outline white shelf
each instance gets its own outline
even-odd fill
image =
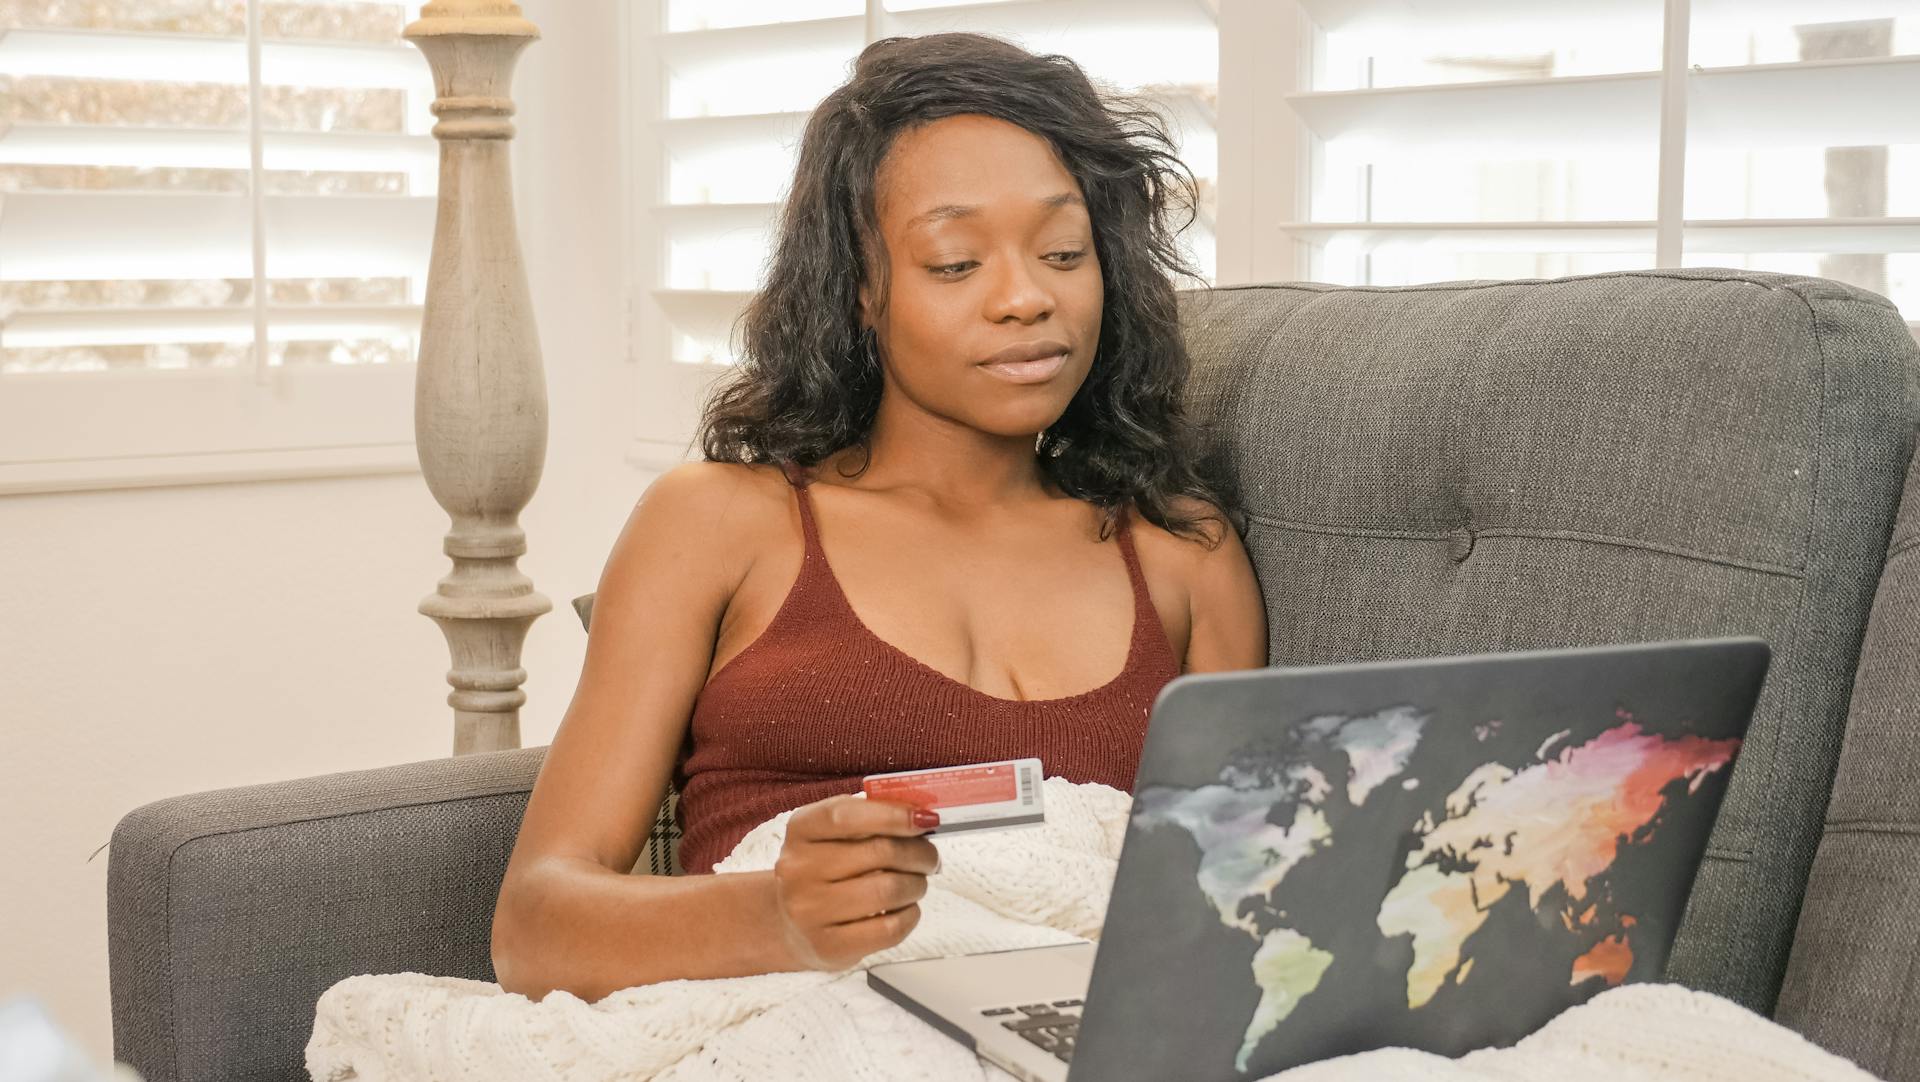
[[[656,206],[653,211],[672,231],[676,238],[709,237],[747,230],[765,230],[772,227],[781,205],[769,202],[740,203],[675,204]]]
[[[0,348],[30,348],[220,342],[243,343],[254,341],[253,309],[248,306],[128,306],[108,308],[23,309],[0,321]],[[420,331],[424,309],[418,305],[272,305],[266,310],[270,341],[311,341],[415,335]]]
[[[1090,9],[1084,0],[962,0],[962,2],[946,3],[939,2],[906,4],[885,3],[888,18],[927,12],[971,13],[996,11],[1009,8],[1062,9],[1084,11]],[[1145,0],[1165,8],[1191,7],[1217,21],[1219,14],[1218,0]]]
[[[758,47],[811,38],[831,39],[850,31],[857,35],[864,35],[865,13],[851,13],[840,15],[775,22],[746,23],[741,25],[680,30],[662,30],[653,35],[657,45],[675,55]]]
[[[806,22],[813,22],[846,17],[862,18],[865,8],[864,0],[837,0],[802,2],[784,0],[777,6],[763,0],[757,5],[717,5],[709,0],[664,0],[660,23],[665,33],[697,33]],[[703,25],[674,25],[677,16],[715,17],[717,6],[720,22]]]
[[[1663,0],[1477,0],[1449,0],[1423,3],[1418,0],[1299,0],[1309,17],[1325,31],[1364,32],[1386,28],[1424,35],[1467,36],[1490,24],[1512,27],[1542,27],[1563,37],[1568,29],[1602,23],[1616,27],[1630,19],[1652,20],[1656,32],[1663,12]],[[1770,18],[1827,22],[1889,17],[1889,0],[1823,0],[1812,14],[1805,0],[1692,0],[1695,28],[1726,23],[1751,23]]]
[[[175,455],[143,455],[124,458],[73,459],[41,462],[0,462],[0,495],[107,490],[181,485],[417,473],[420,468],[416,446],[410,441],[394,443],[263,450],[247,449]]]
[[[187,34],[131,33],[65,28],[0,30],[0,75],[208,83],[245,86],[249,82],[245,38]],[[432,89],[431,71],[422,53],[402,41],[392,44],[268,41],[261,48],[262,79],[265,84],[315,87]]]
[[[1659,74],[1653,71],[1627,74],[1446,84],[1361,90],[1295,92],[1282,96],[1312,132],[1325,141],[1339,141],[1344,150],[1381,159],[1440,152],[1470,155],[1523,152],[1542,157],[1586,153],[1606,148],[1650,148],[1658,132]]]
[[[850,15],[825,18],[684,31],[660,31],[653,38],[667,67],[682,74],[707,68],[737,64],[744,57],[799,53],[845,53],[850,59],[864,45],[865,15]]]
[[[692,154],[777,143],[797,146],[810,111],[786,111],[780,112],[721,116],[670,118],[654,121],[655,130],[663,146],[672,154]]]
[[[1862,146],[1920,142],[1920,55],[1840,60],[1816,60],[1793,63],[1697,69],[1690,80],[1687,125],[1691,145],[1713,147],[1790,146]]]
[[[1282,233],[1318,246],[1338,242],[1350,244],[1361,252],[1389,248],[1434,246],[1452,249],[1497,252],[1637,252],[1653,250],[1655,228],[1651,221],[1609,221],[1601,222],[1424,222],[1370,223],[1292,223],[1280,225]]]
[[[931,2],[906,4],[884,3],[886,17],[890,19],[918,15],[953,15],[962,16],[996,12],[1006,9],[1019,7],[1032,8],[1059,8],[1063,0],[959,0],[959,2]]]
[[[0,201],[0,281],[137,278],[250,278],[252,273],[249,200],[245,193],[119,192],[13,192]],[[432,242],[436,204],[434,196],[338,196],[267,196],[264,201],[269,267],[273,277],[364,277],[424,275]]]
[[[1690,252],[1737,253],[1861,253],[1874,254],[1920,252],[1920,218],[1836,219],[1690,221],[1685,224],[1685,249]]]
[[[144,470],[147,464],[124,461],[154,457],[216,459],[236,451],[297,452],[412,443],[414,431],[413,396],[418,364],[407,362],[390,364],[273,366],[267,385],[259,384],[253,366],[196,369],[27,373],[8,376],[9,394],[0,395],[0,480],[19,474],[21,481],[69,469],[91,476]]]
[[[719,290],[675,289],[660,288],[650,291],[664,305],[681,305],[685,304],[711,306],[716,309],[742,306],[755,295],[754,291],[738,290]]]
[[[957,28],[1015,37],[1033,47],[1051,49],[1056,39],[1073,40],[1079,26],[1098,29],[1072,52],[1095,77],[1114,78],[1113,63],[1102,64],[1104,46],[1117,40],[1173,41],[1214,32],[1218,13],[1206,0],[1021,0],[1007,3],[949,5],[885,12],[881,22],[888,35],[915,36]],[[709,29],[659,32],[654,37],[666,67],[676,78],[696,82],[718,78],[748,57],[806,58],[805,63],[841,68],[848,65],[866,43],[866,17],[861,14]],[[1159,51],[1159,61],[1180,61],[1186,55],[1179,49]],[[1213,81],[1218,70],[1210,70],[1205,79],[1191,80],[1191,63],[1181,69],[1182,81]],[[832,82],[837,85],[847,73],[836,70]],[[762,71],[755,78],[773,78]]]
[[[1322,29],[1333,32],[1364,32],[1386,29],[1409,32],[1440,33],[1491,23],[1522,25],[1582,18],[1620,20],[1634,16],[1659,15],[1663,0],[1610,0],[1605,5],[1577,0],[1457,0],[1447,3],[1418,3],[1411,0],[1298,0],[1308,17]]]
[[[852,62],[865,43],[865,17],[857,16],[718,29],[657,33],[653,37],[666,92],[662,113],[679,118],[759,114],[822,98],[846,80]]]
[[[246,129],[174,128],[73,124],[19,124],[0,129],[0,165],[65,165],[247,169],[250,163],[248,135]],[[264,165],[269,170],[310,171],[396,172],[432,176],[438,167],[437,140],[427,135],[269,131],[263,133]]]
[[[1622,253],[1651,252],[1656,239],[1653,221],[1598,221],[1594,222],[1453,222],[1287,223],[1278,227],[1283,234],[1321,247],[1336,242],[1353,245],[1358,252],[1411,246],[1492,252],[1525,252]],[[1690,221],[1684,224],[1685,248],[1688,252],[1737,253],[1887,253],[1920,251],[1920,218],[1888,218],[1880,219],[1758,219]]]
[[[1608,75],[1528,79],[1339,91],[1295,92],[1283,97],[1316,136],[1377,160],[1442,152],[1483,155],[1489,152],[1545,157],[1588,153],[1609,148],[1653,149],[1658,137],[1660,75],[1656,71]],[[1695,147],[1871,145],[1920,142],[1920,111],[1910,104],[1920,98],[1920,55],[1696,69],[1689,77],[1688,140]]]
[[[1019,3],[943,6],[887,13],[882,24],[888,34],[915,36],[954,30],[974,31],[1012,38],[1035,52],[1059,52],[1071,56],[1092,78],[1122,89],[1145,82],[1212,83],[1218,80],[1217,9],[1201,0],[1029,0]]]
[[[737,321],[754,295],[751,291],[733,290],[655,289],[650,293],[661,307],[673,329],[699,342],[706,343],[723,351],[730,351]],[[726,364],[689,360],[674,356],[668,359],[681,366],[722,369],[730,366]]]
[[[730,290],[691,290],[655,289],[650,292],[676,328],[699,337],[725,340],[734,322],[754,295],[752,291]]]
[[[986,26],[987,33],[1035,33],[1084,24],[1125,31],[1212,28],[1218,21],[1217,5],[1201,0],[1020,0],[998,3],[947,4],[901,10],[889,10],[884,18],[908,34],[936,32],[965,24],[967,28]]]

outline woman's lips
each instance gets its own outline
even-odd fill
[[[1067,354],[1062,353],[1031,361],[982,365],[981,367],[997,377],[1012,383],[1027,384],[1043,382],[1050,379],[1060,371],[1064,365]]]

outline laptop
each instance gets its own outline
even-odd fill
[[[1449,1055],[1517,1041],[1563,1010],[1617,984],[1659,979],[1771,657],[1758,639],[1726,639],[1185,675],[1170,681],[1155,698],[1106,922],[1100,942],[874,965],[870,986],[1016,1076],[1036,1082],[1257,1079],[1308,1062],[1394,1045]]]

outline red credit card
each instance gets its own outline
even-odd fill
[[[979,829],[1037,823],[1043,820],[1040,759],[1026,759],[870,775],[863,779],[862,790],[868,798],[895,801],[941,812],[941,825],[930,832]]]
[[[929,808],[1011,801],[1019,795],[1014,761],[981,765],[938,769],[921,772],[871,776],[863,780],[863,790],[869,798],[893,800]]]

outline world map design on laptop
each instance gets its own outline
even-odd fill
[[[1408,1008],[1424,1008],[1443,987],[1467,982],[1475,962],[1465,948],[1496,902],[1521,890],[1545,927],[1555,926],[1581,948],[1566,979],[1575,986],[1594,979],[1618,985],[1632,967],[1635,917],[1614,904],[1608,876],[1623,847],[1651,843],[1673,802],[1695,794],[1704,778],[1730,766],[1741,741],[1648,732],[1624,709],[1611,726],[1577,745],[1563,731],[1547,739],[1526,762],[1484,762],[1446,795],[1440,816],[1425,812],[1406,826],[1408,851],[1373,920],[1383,937],[1411,937],[1413,961],[1404,975]],[[1175,827],[1188,833],[1200,851],[1197,884],[1221,923],[1257,942],[1250,973],[1260,996],[1235,1061],[1243,1072],[1258,1045],[1317,989],[1336,956],[1290,923],[1281,892],[1289,874],[1311,855],[1340,845],[1341,825],[1385,785],[1415,791],[1422,781],[1405,773],[1430,717],[1410,705],[1361,716],[1324,715],[1235,751],[1215,783],[1192,788],[1152,785],[1137,792],[1133,819],[1139,828]],[[1497,719],[1474,728],[1483,743],[1501,729]]]

